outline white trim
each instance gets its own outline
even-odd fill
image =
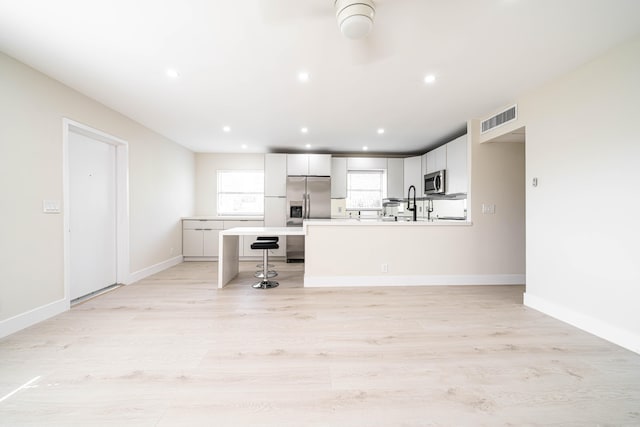
[[[0,322],[0,338],[4,337],[43,321],[69,310],[70,306],[68,299],[61,299],[42,306],[17,315],[13,317],[4,320]]]
[[[184,256],[183,259],[184,262],[217,262],[219,257],[215,256],[207,257],[209,256]]]
[[[183,262],[183,257],[184,256],[180,255],[142,269],[135,272],[131,273],[127,281],[123,282],[125,284],[130,284],[138,281],[157,273],[174,266],[179,264]]]
[[[70,119],[63,117],[63,157],[62,161],[63,167],[63,232],[64,262],[64,280],[65,298],[70,304],[70,261],[69,220],[68,210],[69,202],[69,133],[72,131],[83,135],[116,146],[116,213],[117,229],[116,233],[117,249],[117,264],[116,279],[118,283],[126,283],[129,277],[130,262],[129,221],[129,208],[128,143],[124,140]]]
[[[440,275],[406,276],[304,276],[304,287],[355,287],[364,286],[368,287],[373,286],[430,286],[445,285],[449,286],[454,285],[521,285],[525,284],[525,274],[506,274],[502,275]]]
[[[566,307],[547,300],[529,293],[524,293],[523,305],[536,310],[606,340],[625,348],[636,353],[640,354],[640,335],[631,332],[612,325],[590,316],[575,311]]]

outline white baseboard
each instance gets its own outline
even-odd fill
[[[575,311],[566,307],[525,292],[523,301],[524,305],[583,330],[596,336],[611,342],[636,353],[640,354],[640,335],[621,329],[595,318]]]
[[[184,262],[216,262],[218,261],[218,257],[210,257],[188,256],[184,256],[183,259]]]
[[[62,299],[25,312],[0,322],[0,338],[5,337],[35,324],[43,321],[69,310],[70,307],[69,300]]]
[[[130,284],[138,281],[157,273],[174,266],[179,264],[183,262],[183,255],[178,256],[174,257],[146,268],[134,272],[129,275],[129,279],[126,284]]]
[[[439,275],[407,276],[310,276],[305,274],[304,279],[304,287],[359,287],[382,286],[430,286],[445,285],[449,286],[456,285],[523,285],[525,282],[525,274],[491,275]]]

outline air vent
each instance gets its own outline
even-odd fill
[[[481,133],[485,133],[491,130],[503,125],[516,119],[517,117],[517,104],[505,110],[482,122],[482,126]]]

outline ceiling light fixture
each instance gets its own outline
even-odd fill
[[[368,149],[368,147],[367,146],[363,146],[362,150],[365,151],[369,150]]]
[[[177,70],[173,69],[167,69],[166,71],[166,75],[171,78],[175,79],[179,77],[180,75]]]
[[[424,79],[424,82],[428,84],[434,83],[436,79],[435,75],[431,74],[427,75],[426,75]]]
[[[298,77],[299,81],[303,82],[307,82],[309,80],[310,76],[308,72],[303,72],[305,71],[298,73]]]
[[[372,28],[375,14],[375,5],[373,0],[335,0],[334,5],[336,12],[336,16],[340,30],[345,37],[352,39],[359,39],[368,35]]]
[[[308,128],[306,127],[302,127],[301,129],[301,133],[306,134],[308,133]]]
[[[224,126],[223,129],[224,132],[229,133],[231,130],[230,126]]]
[[[246,144],[242,144],[241,147],[243,149],[247,149],[247,145]]]
[[[304,146],[308,149],[312,148],[311,147],[311,144],[307,144]]]
[[[385,133],[385,129],[383,128],[378,128],[377,131],[378,134],[381,135]]]

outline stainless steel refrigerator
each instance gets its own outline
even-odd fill
[[[321,219],[330,218],[331,212],[331,184],[330,177],[318,176],[289,176],[287,179],[287,227],[302,227],[304,219]],[[287,262],[302,262],[304,259],[304,236],[287,236]]]

